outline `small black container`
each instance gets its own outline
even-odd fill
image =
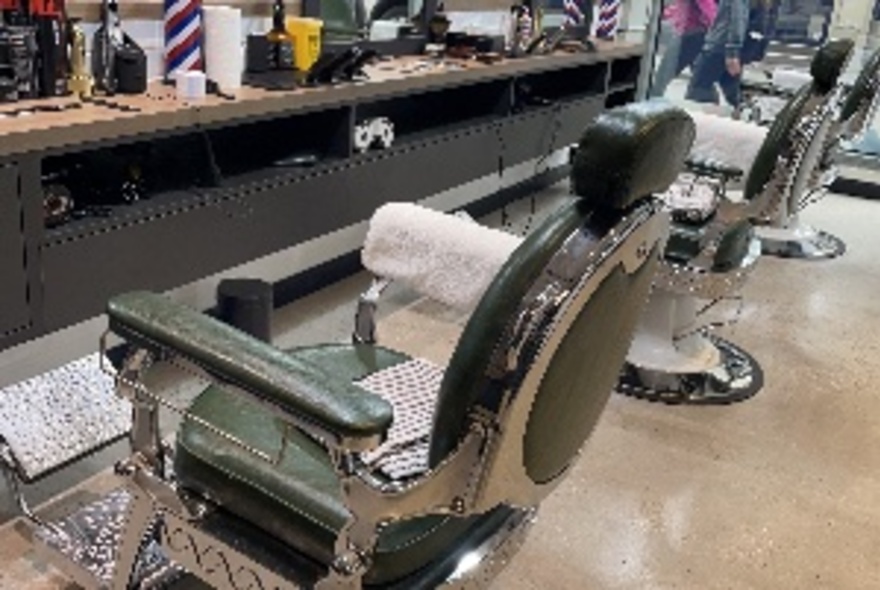
[[[125,45],[117,50],[115,62],[115,73],[117,81],[116,92],[123,94],[140,94],[147,91],[147,58],[145,53],[140,47],[132,45]]]
[[[220,282],[217,291],[217,305],[219,319],[252,336],[265,342],[271,342],[271,318],[274,307],[273,287],[270,283],[255,279],[227,279]]]

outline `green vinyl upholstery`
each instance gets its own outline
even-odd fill
[[[175,458],[175,472],[183,488],[211,499],[232,514],[257,525],[263,530],[320,563],[333,563],[335,537],[348,518],[339,487],[339,482],[325,450],[308,437],[289,427],[267,409],[222,388],[212,387],[201,393],[189,409],[193,414],[274,458],[283,449],[283,458],[278,465],[272,465],[235,446],[193,421],[185,421],[178,434]],[[391,525],[382,531],[373,567],[366,578],[368,583],[379,584],[407,576],[447,552],[457,538],[497,515],[491,514],[465,519],[435,516],[420,518]],[[290,357],[305,364],[334,370],[338,379],[353,381],[408,359],[402,354],[369,345],[328,345],[287,351]]]

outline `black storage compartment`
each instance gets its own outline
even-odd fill
[[[4,336],[27,326],[30,321],[25,263],[25,247],[23,233],[21,204],[19,195],[18,168],[14,165],[0,165],[0,341]]]
[[[417,142],[436,135],[460,131],[477,125],[500,120],[510,111],[510,83],[506,80],[455,87],[359,104],[356,109],[356,121],[360,122],[375,118],[386,117],[393,123],[396,139],[395,143]]]
[[[641,56],[628,57],[630,58],[614,60],[611,65],[611,73],[609,83],[609,89],[613,90],[624,87],[634,87],[637,85],[641,64]]]

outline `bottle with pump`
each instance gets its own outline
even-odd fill
[[[272,67],[276,69],[292,69],[294,64],[293,47],[291,38],[286,29],[286,13],[283,0],[275,0],[272,11],[273,26],[267,37],[270,45],[271,59]]]

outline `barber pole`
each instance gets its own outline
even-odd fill
[[[585,17],[583,12],[578,4],[577,0],[564,0],[563,7],[566,19],[565,23],[568,26],[577,26],[584,22]]]
[[[201,0],[164,0],[165,61],[166,74],[170,79],[175,73],[183,71],[201,70],[203,66],[202,53],[202,29]]]
[[[596,37],[604,39],[612,39],[616,37],[619,26],[620,10],[621,4],[620,0],[601,0],[599,11],[598,25],[596,31]]]

